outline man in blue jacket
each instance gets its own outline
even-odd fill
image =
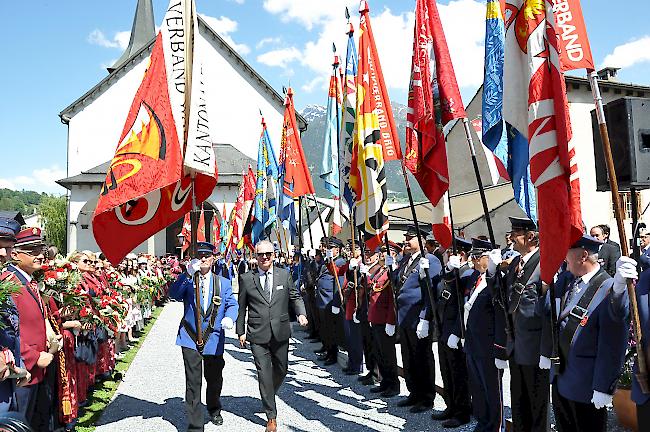
[[[215,247],[207,242],[199,242],[197,246],[197,257],[188,264],[186,273],[182,273],[170,287],[169,296],[184,303],[184,315],[179,327],[176,345],[181,346],[185,370],[186,386],[185,400],[189,423],[188,431],[204,431],[204,416],[201,406],[201,397],[202,375],[207,381],[206,399],[207,407],[212,423],[216,425],[223,424],[220,397],[223,381],[222,373],[224,365],[223,357],[225,337],[225,330],[233,328],[238,315],[238,302],[232,291],[230,280],[212,271],[214,261]],[[195,312],[198,306],[200,311],[203,341],[203,347],[197,347]],[[194,277],[199,278],[202,296],[198,301],[195,297]]]

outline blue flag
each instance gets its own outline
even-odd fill
[[[503,107],[504,81],[503,83],[504,63],[505,27],[499,0],[489,0],[487,4],[485,48],[485,72],[483,90],[482,125],[484,145],[492,151],[506,169],[512,183],[515,200],[532,221],[537,222],[537,216],[536,193],[530,177],[528,140],[519,131],[504,120],[502,111]]]
[[[348,34],[348,40],[345,73],[343,87],[343,100],[341,134],[342,149],[343,153],[340,170],[343,190],[342,196],[351,214],[355,201],[354,195],[350,186],[350,174],[352,162],[352,157],[354,128],[356,120],[356,81],[358,61],[357,52],[354,37],[354,31],[351,24]]]
[[[330,82],[328,97],[325,137],[320,177],[324,180],[326,189],[335,197],[340,197],[339,174],[339,153],[338,149],[341,112],[341,91],[340,78],[338,73],[339,69],[339,65],[338,56],[335,55],[335,59],[333,65],[333,70]]]
[[[258,152],[256,186],[251,240],[254,245],[260,240],[268,238],[271,232],[272,226],[276,219],[277,188],[279,173],[278,163],[273,150],[264,120],[262,120],[263,129],[260,138]]]

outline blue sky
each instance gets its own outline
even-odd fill
[[[2,96],[0,122],[0,143],[4,155],[0,178],[0,187],[64,193],[52,180],[65,177],[67,128],[59,120],[58,113],[107,75],[105,67],[120,57],[128,38],[137,0],[91,1],[71,0],[61,1],[39,0],[27,2],[9,2],[5,6],[4,32],[6,36],[2,52],[3,66],[0,70],[0,92]],[[299,110],[308,104],[326,104],[325,84],[331,69],[331,42],[336,42],[340,55],[344,57],[345,33],[344,5],[351,5],[352,23],[358,23],[358,0],[196,0],[197,8],[211,26],[221,33],[260,74],[278,90],[290,82],[296,92],[296,103]],[[584,12],[595,62],[599,65],[621,66],[620,81],[650,85],[650,28],[646,20],[647,0],[628,0],[614,4],[605,0],[583,1]],[[371,0],[372,20],[384,72],[392,99],[405,104],[410,64],[414,0]],[[482,75],[484,1],[465,0],[439,1],[440,11],[464,99],[467,104],[480,84]],[[155,20],[159,25],[168,4],[168,0],[154,0]]]

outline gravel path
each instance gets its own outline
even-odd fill
[[[389,405],[383,400],[377,398],[352,377],[345,376],[336,365],[324,368],[315,362],[315,356],[312,351],[317,345],[302,342],[303,331],[298,331],[291,344],[289,373],[278,397],[278,426],[280,431],[302,432],[341,431],[349,432],[366,431],[442,431],[441,423],[430,420],[429,414],[410,414],[407,409],[393,406],[399,397],[391,399]],[[173,302],[166,305],[130,367],[114,398],[98,422],[97,432],[147,431],[164,432],[186,429],[183,397],[185,389],[181,350],[173,344],[182,314],[182,303]],[[222,397],[224,425],[220,427],[207,423],[205,431],[263,431],[266,421],[260,402],[255,370],[250,349],[240,349],[234,332],[227,332],[224,377]],[[464,432],[473,430],[474,422],[455,430]],[[438,396],[435,402],[435,409],[444,409],[442,398]],[[407,391],[403,380],[401,380],[401,394],[406,395]],[[509,394],[505,403],[509,406]]]

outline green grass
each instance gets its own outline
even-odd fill
[[[88,405],[84,408],[80,408],[80,414],[75,432],[92,432],[96,428],[95,424],[99,419],[103,411],[111,401],[115,392],[121,382],[108,380],[95,385],[95,390],[88,396]],[[147,336],[153,325],[162,311],[163,307],[157,307],[152,313],[152,317],[148,322],[139,338],[139,341],[127,351],[125,351],[125,357],[116,361],[115,371],[125,374]]]

